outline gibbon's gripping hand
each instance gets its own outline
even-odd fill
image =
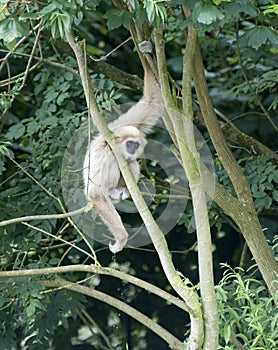
[[[141,52],[141,53],[145,54],[150,53],[152,53],[153,49],[152,51],[152,43],[149,41],[144,41],[138,44],[138,45]]]

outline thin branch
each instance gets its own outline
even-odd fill
[[[8,154],[7,157],[33,181],[44,191],[51,197],[57,201],[60,207],[65,214],[66,212],[66,211],[62,203],[61,199],[57,197],[44,186],[36,179],[25,169],[11,157]],[[87,245],[91,251],[92,255],[94,256],[94,260],[97,261],[97,257],[96,256],[93,248],[85,236],[79,229],[71,218],[72,217],[68,216],[68,220],[82,238]]]
[[[69,71],[75,75],[79,75],[77,70],[74,69],[64,64],[58,63],[60,62],[50,61],[41,57],[35,56],[33,56],[33,60],[39,61],[31,67],[29,69],[29,73],[37,68],[42,64],[47,64],[58,68],[64,70]],[[14,76],[4,80],[0,81],[0,85],[1,87],[9,85],[16,82],[17,80],[22,78],[25,74],[25,71]],[[30,58],[30,56],[31,55],[18,52],[13,52],[13,55],[23,57]],[[4,50],[0,50],[0,52],[6,53],[10,51]]]
[[[36,35],[34,44],[25,70],[23,79],[21,83],[21,86],[19,87],[19,91],[23,88],[27,79],[31,65],[35,51],[36,48],[39,42],[40,35],[41,31],[40,26]]]
[[[115,269],[103,267],[99,265],[82,265],[78,264],[76,265],[71,265],[67,266],[55,267],[36,269],[25,270],[5,271],[0,271],[0,278],[4,278],[9,277],[11,278],[23,276],[36,276],[51,275],[63,273],[76,272],[82,272],[105,275],[114,277],[119,279],[133,284],[141,288],[158,296],[168,302],[176,306],[182,310],[188,313],[188,309],[185,303],[180,299],[168,293],[156,286],[143,280],[131,275]],[[84,253],[85,252],[72,244],[68,244],[77,249],[80,250]],[[65,241],[53,235],[55,239]],[[70,242],[64,242],[67,244]]]
[[[182,341],[175,337],[165,329],[156,322],[142,313],[136,309],[125,303],[109,295],[97,290],[74,283],[72,283],[62,278],[56,277],[55,281],[45,281],[45,284],[49,287],[62,287],[81,294],[86,295],[93,298],[106,303],[125,313],[133,318],[145,326],[156,334],[166,342],[168,343],[170,348],[176,350],[184,350],[184,345]]]
[[[112,80],[130,88],[136,91],[143,91],[143,80],[136,75],[131,74],[124,71],[106,62],[101,61],[97,62],[90,59],[87,62],[87,66],[91,69],[98,73],[104,74],[104,75]],[[69,44],[63,41],[59,40],[55,40],[54,45],[60,49],[61,49],[67,54],[74,57],[74,53],[71,48]],[[46,40],[50,39],[51,37],[50,31],[43,31],[42,35],[43,35]]]
[[[7,154],[6,155],[9,159],[11,161],[22,171],[35,183],[45,192],[51,197],[57,201],[58,202],[60,201],[58,197],[57,197],[45,187],[36,179],[23,167],[15,160]]]
[[[2,70],[7,61],[12,54],[13,56],[14,51],[16,51],[20,46],[20,45],[26,41],[33,32],[34,31],[40,28],[41,24],[41,22],[29,31],[29,35],[27,36],[22,37],[17,43],[14,47],[13,50],[13,51],[9,51],[9,53],[2,59],[0,61],[2,61],[1,65],[0,66],[0,74]]]
[[[0,222],[0,227],[2,226],[6,226],[11,224],[20,223],[28,221],[39,220],[47,220],[56,219],[69,218],[69,217],[81,214],[87,211],[90,207],[89,205],[88,205],[81,208],[71,212],[67,212],[59,214],[38,215],[27,216],[6,220]]]
[[[12,84],[16,83],[19,79],[24,79],[26,75],[26,74],[25,70],[24,72],[18,74],[12,77],[10,77],[1,81],[0,82],[0,87],[9,86]],[[30,67],[28,71],[29,73],[36,69],[40,66],[40,63],[38,62],[31,67]]]
[[[65,243],[75,249],[81,252],[92,259],[94,262],[95,260],[95,264],[99,264],[96,257],[95,253],[89,245],[90,249],[91,248],[93,255],[89,253],[83,249],[68,241],[59,236],[55,236],[55,235],[40,228],[34,226],[26,222],[23,222],[21,223],[33,229],[51,237],[55,240],[57,240]],[[31,269],[30,271],[32,271]]]
[[[98,59],[91,56],[90,57],[93,61],[97,62],[106,60],[109,56],[115,52],[121,47],[127,43],[127,42],[131,40],[131,37],[128,38],[117,46],[117,47],[112,50],[105,55]]]
[[[102,329],[97,323],[85,309],[80,310],[82,311],[77,310],[77,313],[83,322],[85,324],[88,326],[93,336],[95,333],[93,329],[92,330],[93,327],[97,329],[97,333],[102,337],[107,346],[107,349],[109,349],[113,350],[113,347],[108,336],[104,333]]]
[[[162,95],[165,102],[165,108],[169,116],[172,129],[171,136],[174,135],[173,140],[186,158],[188,160],[192,163],[192,167],[191,171],[194,171],[194,166],[192,160],[192,156],[190,159],[190,152],[187,143],[187,139],[184,134],[184,127],[182,118],[171,96],[167,71],[166,62],[165,48],[162,28],[155,30],[154,36],[156,45],[156,50],[159,73]],[[199,302],[195,295],[191,292],[189,287],[188,289],[184,289],[183,296],[188,304],[194,309],[194,314],[191,314],[191,329],[189,341],[189,349],[191,350],[200,349],[204,339],[202,314]],[[170,276],[170,278],[176,279],[176,276]],[[185,159],[182,160],[184,166]],[[187,168],[189,168],[188,164]]]
[[[243,63],[241,57],[241,53],[239,45],[239,32],[237,27],[236,34],[236,47],[238,55],[239,63],[241,71],[245,81],[247,84],[256,102],[260,107],[266,117],[276,132],[278,132],[278,128],[272,119],[270,115],[258,97],[257,93],[250,82],[244,68]]]

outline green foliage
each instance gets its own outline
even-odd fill
[[[162,0],[144,0],[142,5],[136,0],[134,1],[128,2],[130,6],[129,10],[121,8],[111,9],[106,12],[106,16],[108,20],[107,25],[109,30],[113,30],[118,28],[122,26],[128,30],[130,26],[133,18],[134,17],[137,24],[142,25],[147,20],[151,25],[158,26],[166,21],[167,15],[165,4],[168,1]],[[131,7],[131,12],[129,11]]]
[[[12,346],[17,347],[21,344],[25,349],[32,350],[44,350],[49,348],[58,326],[63,326],[66,330],[69,326],[69,321],[76,319],[78,311],[82,310],[86,300],[83,296],[64,290],[54,292],[46,291],[42,283],[29,278],[21,277],[14,279],[8,290],[6,284],[1,283],[0,287],[2,298],[0,307],[8,312],[0,312],[0,335],[1,349],[6,350],[10,350]]]
[[[109,30],[113,30],[120,27],[122,25],[127,29],[128,29],[130,25],[132,20],[132,16],[130,12],[120,9],[113,9],[106,12],[106,14],[107,20],[108,18],[107,25]]]
[[[255,350],[260,350],[267,349],[272,350],[276,349],[276,340],[278,336],[278,319],[277,310],[273,298],[271,298],[265,285],[258,278],[254,277],[254,271],[250,270],[245,273],[241,268],[233,269],[226,265],[223,265],[226,269],[224,276],[216,288],[220,321],[220,349],[231,350],[237,350],[241,348],[245,348]]]
[[[278,13],[278,4],[271,4],[273,5],[269,5],[264,7],[266,9],[262,12],[264,12],[264,14],[269,14],[273,15],[271,14],[277,15]]]
[[[268,156],[259,156],[255,157],[251,157],[245,158],[240,159],[239,164],[240,164],[249,183],[253,194],[255,207],[257,208],[264,208],[269,209],[271,206],[276,205],[278,196],[277,197],[278,185],[278,170],[276,165],[270,160]],[[220,182],[233,194],[235,194],[227,174],[224,170],[220,170],[218,174]]]
[[[253,48],[257,51],[262,46],[268,44],[278,49],[278,34],[271,28],[263,26],[256,26],[244,34],[240,39],[240,43],[243,47],[247,46]]]
[[[143,3],[144,3],[144,7],[146,10],[147,17],[150,24],[157,26],[159,26],[160,23],[164,23],[167,17],[166,7],[165,6],[168,2],[164,0],[144,0]]]
[[[20,20],[13,18],[9,19],[5,19],[0,22],[0,38],[4,40],[5,42],[10,43],[16,39],[17,38],[28,35],[29,31],[29,25],[24,22]]]
[[[223,20],[224,16],[223,14],[216,6],[209,2],[198,2],[196,5],[194,10],[192,16],[193,21],[202,24],[209,25],[218,20]]]
[[[0,144],[0,176],[6,168],[4,164],[5,164],[5,156],[13,157],[13,152],[8,148],[11,144],[11,143],[7,141],[5,142],[1,141]]]
[[[278,203],[278,170],[276,166],[271,162],[267,156],[254,158],[252,157],[245,159],[247,160],[242,159],[240,163],[244,163],[244,171],[247,178],[251,186],[252,193],[255,200],[254,203],[256,208],[264,207],[268,209],[272,206]]]
[[[253,79],[251,79],[247,82],[245,82],[234,87],[233,90],[237,96],[241,94],[248,94],[252,92],[252,90],[257,92],[259,94],[267,93],[273,91],[273,97],[270,95],[271,100],[269,104],[268,110],[276,110],[278,105],[278,98],[276,93],[278,77],[278,70],[275,69],[268,72],[262,73],[261,75],[257,76]],[[251,97],[251,101],[255,100],[256,96]]]
[[[11,4],[1,5],[0,9],[5,19],[1,20],[0,25],[0,38],[4,41],[7,46],[16,39],[28,35],[30,29],[27,20],[37,21],[41,20],[43,24],[42,27],[49,28],[51,29],[51,33],[54,38],[58,38],[59,37],[65,39],[65,29],[69,30],[73,24],[79,25],[83,18],[83,13],[81,9],[83,5],[83,0],[68,1],[64,0],[56,0],[52,1],[48,0],[47,3],[50,4],[39,9],[35,3],[28,4],[28,7],[24,7],[24,3]]]
[[[48,29],[55,39],[64,38],[64,28],[74,28],[79,39],[85,38],[89,54],[107,54],[129,35],[127,31],[133,21],[138,25],[158,26],[163,23],[169,72],[180,86],[182,69],[182,51],[186,43],[186,28],[191,20],[199,34],[210,90],[215,106],[232,120],[240,114],[242,118],[235,118],[239,128],[260,139],[274,149],[277,141],[270,126],[262,119],[254,119],[260,111],[249,85],[274,119],[277,108],[277,32],[276,5],[263,6],[251,0],[226,1],[222,0],[123,1],[123,8],[115,7],[111,1],[47,0],[43,2],[9,1],[0,4],[0,21],[1,57],[14,49],[20,38],[26,36],[26,40],[2,64],[0,148],[0,220],[32,214],[47,214],[61,212],[61,195],[60,172],[62,159],[69,141],[79,126],[86,123],[88,116],[75,62],[59,43],[46,36],[47,31],[42,30],[28,73],[26,69],[34,43],[34,28],[41,22],[41,29]],[[63,349],[67,346],[71,337],[76,336],[74,341],[81,347],[88,345],[97,349],[103,348],[103,340],[97,331],[92,336],[92,341],[81,340],[77,332],[84,323],[76,316],[85,306],[88,313],[108,336],[120,348],[127,348],[126,339],[131,339],[134,349],[164,348],[156,337],[130,319],[91,299],[86,300],[79,295],[62,290],[56,291],[46,290],[43,280],[20,278],[12,281],[5,279],[0,282],[0,349],[20,348],[22,342],[27,350]],[[221,348],[229,350],[238,350],[237,339],[251,349],[272,349],[277,326],[277,318],[274,314],[272,301],[262,282],[237,270],[229,270],[217,288],[221,318]],[[33,228],[19,223],[0,228],[0,267],[5,270],[29,269],[87,262],[87,257],[76,250],[57,241],[59,237],[84,249],[89,249],[66,220],[39,220],[32,222]],[[97,276],[87,282],[91,288],[100,288],[124,301],[135,302],[138,309],[163,322],[170,331],[182,337],[181,331],[187,323],[184,314],[173,308],[170,312],[162,302],[133,286]],[[257,209],[275,210],[277,205],[277,169],[269,159],[262,157],[247,157],[242,152],[236,153],[250,183]],[[193,229],[192,210],[189,204],[180,222],[167,237],[179,270],[198,284],[195,234],[188,234],[184,226]],[[170,291],[157,258],[150,247],[144,251],[124,252],[116,257],[121,269],[128,273],[135,274],[147,280],[153,278],[159,286]],[[233,228],[224,213],[213,203],[209,212],[215,247],[222,246],[213,253],[216,261],[230,260],[237,265],[239,247],[230,244],[235,238]],[[131,101],[139,96],[132,91],[119,92],[119,86],[94,71],[90,71],[99,108],[109,110],[121,98]],[[110,64],[137,75],[142,74],[130,43],[107,58]],[[233,187],[221,167],[217,173],[220,182],[233,194]],[[103,248],[99,254],[102,263],[108,265],[112,258]],[[181,5],[188,6],[192,12],[190,19],[185,20]],[[151,175],[154,182],[160,171],[153,165]],[[157,213],[161,203],[157,200],[151,208]],[[273,233],[276,229],[275,224],[270,220],[269,228]],[[246,72],[249,82],[243,81],[242,70]],[[73,282],[85,277],[76,274]],[[25,73],[27,79],[22,86],[22,78]],[[220,274],[217,262],[214,269]],[[246,123],[248,113],[250,124]],[[225,243],[223,237],[230,240]]]
[[[1,115],[5,110],[7,110],[11,107],[14,100],[19,93],[20,86],[20,82],[19,81],[15,83],[9,91],[5,91],[1,92],[0,97],[0,111]]]

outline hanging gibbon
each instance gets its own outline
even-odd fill
[[[128,239],[128,234],[123,224],[120,216],[112,203],[111,199],[125,199],[129,197],[129,193],[112,150],[101,134],[94,138],[89,147],[86,154],[83,167],[83,176],[85,188],[85,194],[89,201],[91,201],[95,209],[109,229],[113,235],[115,242],[109,242],[109,248],[111,252],[116,253],[122,250]],[[130,167],[136,182],[138,182],[140,173],[140,168],[137,160],[142,154],[147,143],[145,136],[151,129],[162,115],[163,111],[163,105],[160,87],[146,59],[145,61],[144,74],[144,88],[143,97],[125,113],[108,125],[109,129],[113,132],[117,145],[117,151],[120,152]],[[151,53],[151,42],[145,41],[139,45],[141,53]]]

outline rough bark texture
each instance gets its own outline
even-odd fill
[[[232,154],[226,142],[217,119],[215,115],[206,82],[200,48],[197,46],[194,63],[194,79],[196,91],[201,111],[215,148],[219,157],[231,180],[238,198],[235,210],[228,208],[228,214],[232,217],[239,227],[253,256],[268,287],[274,299],[277,288],[278,265],[273,256],[270,248],[268,245],[260,224],[253,204],[253,200],[249,185],[241,169]],[[227,201],[227,196],[224,200]]]

